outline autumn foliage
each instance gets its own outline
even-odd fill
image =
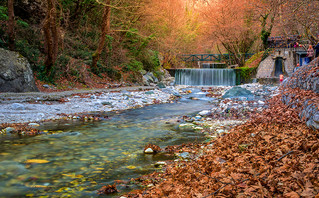
[[[147,177],[141,179],[144,185],[152,183],[156,186],[141,192],[138,194],[130,194],[129,197],[244,197],[312,197],[319,196],[319,153],[318,132],[308,128],[299,120],[297,110],[289,108],[281,102],[280,97],[275,97],[269,103],[269,109],[257,115],[250,121],[245,124],[232,129],[231,133],[211,142],[206,145],[206,149],[202,155],[196,160],[189,162],[178,162],[167,166],[165,173],[154,173]]]

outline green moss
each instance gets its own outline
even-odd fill
[[[257,67],[251,67],[253,68],[247,67],[239,67],[241,68],[237,68],[235,69],[236,75],[236,82],[237,80],[236,84],[249,83],[254,75],[256,75],[257,69]]]
[[[258,67],[258,66],[260,62],[261,61],[256,62],[257,60],[261,58],[261,56],[262,56],[264,55],[264,51],[260,52],[259,52],[255,54],[250,58],[246,61],[244,67]],[[253,66],[251,65],[254,64]]]

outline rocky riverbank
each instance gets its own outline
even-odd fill
[[[233,90],[229,87],[203,87],[201,93],[194,95],[191,90],[195,88],[184,86],[168,87],[160,89],[153,87],[130,87],[114,89],[78,90],[62,92],[46,93],[0,93],[0,124],[2,124],[2,133],[15,131],[10,124],[25,123],[25,126],[36,127],[43,121],[61,119],[81,119],[85,121],[96,119],[96,117],[86,115],[89,113],[93,115],[104,114],[108,112],[125,110],[135,108],[140,108],[147,105],[173,102],[174,98],[184,95],[188,95],[188,99],[199,100],[203,97],[209,97],[213,108],[209,109],[205,112],[201,112],[199,116],[203,116],[209,114],[217,116],[220,119],[226,117],[237,115],[238,119],[241,115],[248,116],[245,114],[255,111],[261,111],[267,97],[271,96],[276,93],[277,87],[266,87],[259,84],[247,84]],[[227,92],[228,96],[225,98],[221,97]],[[6,127],[10,127],[7,132]],[[245,117],[240,118],[245,120]]]
[[[318,63],[319,59],[317,58],[308,65],[300,67],[292,76],[284,81],[282,91],[282,101],[290,107],[297,109],[299,113],[299,117],[306,122],[308,127],[315,129],[319,129],[319,65]]]

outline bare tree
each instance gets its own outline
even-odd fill
[[[106,0],[106,1],[105,5],[103,2],[104,7],[103,14],[103,18],[101,26],[101,34],[98,47],[94,54],[92,56],[92,69],[97,69],[97,62],[99,61],[100,57],[101,54],[105,44],[105,42],[107,35],[110,31],[110,21],[111,13],[110,0]]]
[[[14,28],[15,24],[14,15],[15,17],[14,12],[14,0],[8,0],[8,18],[9,16],[8,23],[8,30],[9,44],[9,48],[10,50],[14,50],[15,46],[15,32]]]
[[[47,0],[47,11],[46,16],[44,20],[43,29],[45,40],[45,46],[46,56],[45,60],[46,72],[49,75],[57,58],[58,52],[59,39],[58,30],[57,20],[56,7],[56,0]]]

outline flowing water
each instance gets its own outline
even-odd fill
[[[196,101],[184,99],[179,103],[154,105],[139,109],[131,110],[112,115],[110,120],[92,123],[70,122],[48,123],[43,126],[47,129],[51,129],[55,132],[33,137],[21,138],[0,138],[0,197],[20,197],[31,196],[38,197],[42,196],[47,197],[97,197],[97,189],[107,184],[113,184],[115,180],[126,180],[137,177],[155,170],[153,164],[157,161],[173,159],[171,155],[160,154],[154,155],[143,155],[143,148],[146,144],[151,143],[164,147],[168,145],[176,145],[188,142],[203,141],[204,137],[200,134],[193,132],[181,132],[177,130],[168,121],[182,115],[195,113],[201,110],[210,108],[207,100]],[[121,192],[126,192],[137,186],[118,186]],[[198,93],[197,98],[204,98],[203,93]]]
[[[175,74],[175,81],[177,85],[181,85],[202,86],[210,86],[215,85],[232,86],[236,85],[236,75],[234,70],[232,69],[176,69]]]

